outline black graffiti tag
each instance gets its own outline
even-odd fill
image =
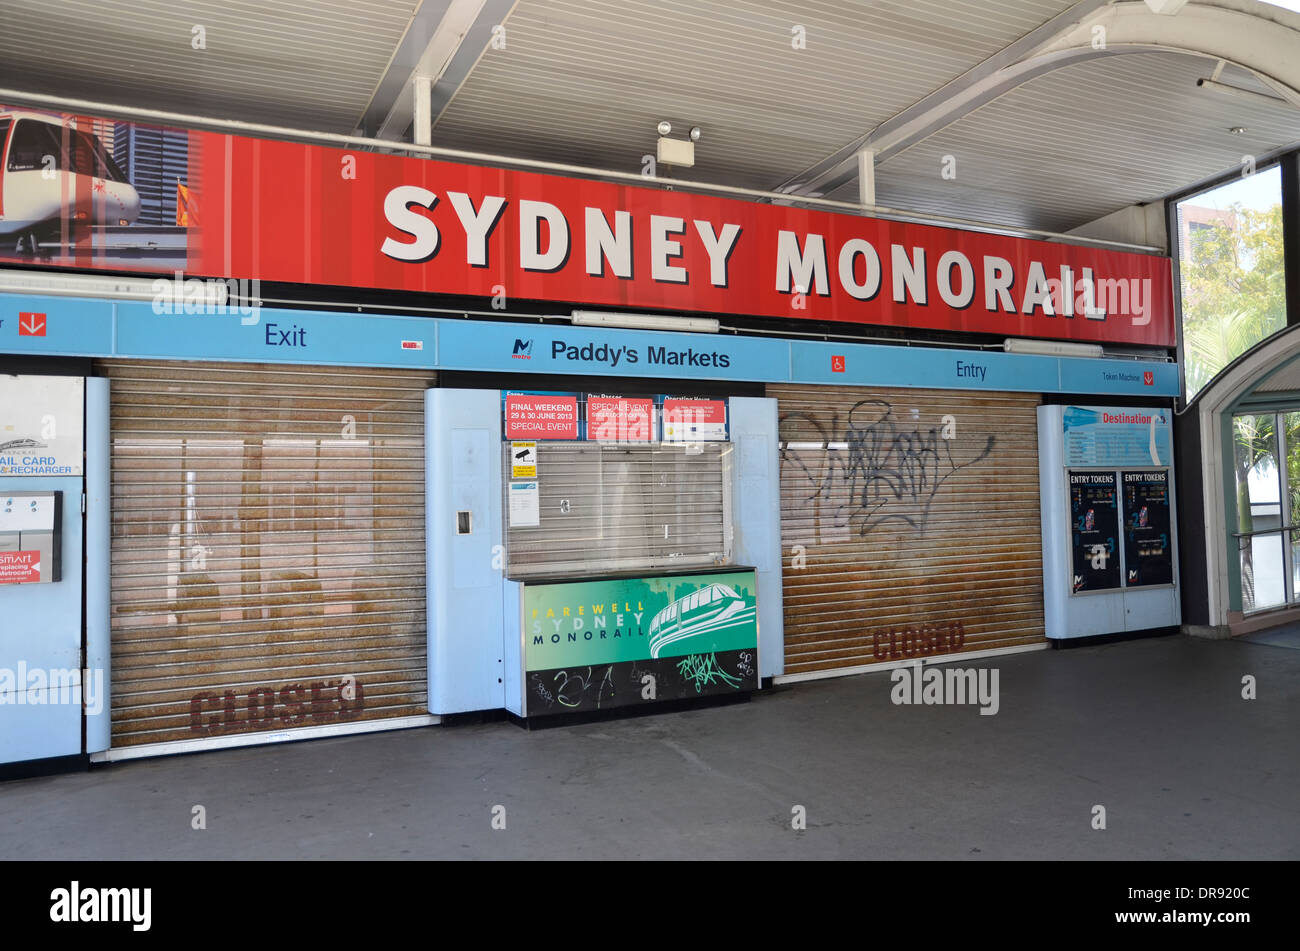
[[[997,437],[989,435],[979,453],[958,463],[952,451],[952,441],[942,438],[941,426],[904,428],[894,418],[890,402],[869,398],[853,405],[841,433],[838,413],[832,412],[828,423],[813,413],[792,413],[782,417],[782,424],[799,419],[810,425],[821,438],[818,450],[791,449],[783,441],[781,452],[782,464],[804,474],[811,492],[801,500],[812,505],[814,518],[820,527],[823,515],[829,515],[830,527],[841,528],[849,524],[861,537],[892,521],[901,522],[917,533],[925,533],[933,500],[944,483],[961,469],[980,463],[992,453]],[[810,464],[807,452],[817,452]],[[830,446],[837,441],[843,448]]]

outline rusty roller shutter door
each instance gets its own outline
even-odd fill
[[[105,361],[99,370],[111,378],[112,474],[112,743],[113,747],[427,714],[424,501],[424,391],[435,381],[432,372],[253,365]]]
[[[960,652],[1040,643],[1044,640],[1035,396],[1007,393],[781,385],[767,388],[779,401],[786,674],[793,674]]]

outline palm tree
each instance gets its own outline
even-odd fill
[[[1187,392],[1189,400],[1235,359],[1269,336],[1285,327],[1285,323],[1268,309],[1249,307],[1232,311],[1219,316],[1187,323],[1184,328],[1184,357]]]
[[[1250,495],[1249,476],[1260,464],[1270,459],[1276,464],[1274,415],[1239,415],[1233,419],[1233,433],[1237,520],[1241,572],[1242,602],[1243,610],[1250,610],[1256,605],[1253,556],[1254,526]]]

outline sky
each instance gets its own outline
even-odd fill
[[[1186,201],[1197,206],[1222,209],[1233,203],[1238,203],[1250,210],[1266,210],[1281,202],[1281,176],[1279,167],[1275,165],[1249,176],[1237,179],[1210,191],[1194,196]],[[1299,6],[1300,0],[1294,0]]]

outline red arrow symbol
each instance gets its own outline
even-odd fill
[[[25,312],[19,312],[19,336],[46,336],[46,317],[45,313]]]

